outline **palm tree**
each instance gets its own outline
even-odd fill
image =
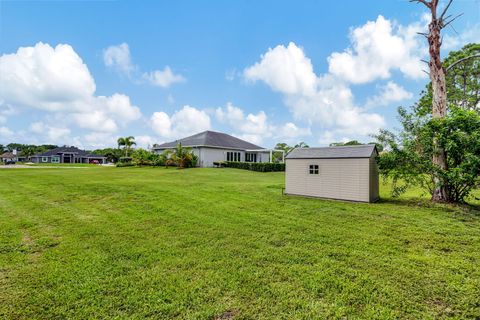
[[[130,136],[126,137],[122,137],[118,138],[117,143],[119,149],[122,145],[125,152],[125,157],[128,157],[128,151],[132,149],[130,148],[134,145],[136,145],[135,139],[133,136]]]
[[[293,147],[295,148],[309,148],[309,144],[308,146],[305,142],[301,141],[303,142],[300,142]]]
[[[191,148],[186,147],[182,147],[181,143],[179,143],[173,151],[171,155],[171,159],[177,164],[178,168],[185,168],[188,164],[188,163],[192,161],[194,155],[191,151]]]

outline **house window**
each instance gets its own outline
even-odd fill
[[[52,156],[51,161],[53,163],[60,163],[60,157],[58,156]]]
[[[257,162],[257,154],[255,153],[246,153],[245,156],[245,161],[248,162]]]
[[[318,175],[319,173],[319,166],[317,165],[310,165],[309,168],[309,172],[310,174],[314,174]]]
[[[240,152],[227,152],[227,161],[240,161],[241,157],[241,156]]]
[[[48,162],[48,157],[42,157],[42,162]]]

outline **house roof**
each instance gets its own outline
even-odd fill
[[[179,143],[186,147],[197,147],[204,146],[224,148],[247,150],[260,150],[264,148],[243,140],[224,133],[217,132],[211,131],[206,131],[181,139],[173,141],[154,146],[154,149],[165,149],[172,148],[176,147]]]
[[[4,152],[4,153],[0,155],[0,158],[11,159],[15,157],[15,155],[11,152]]]
[[[73,153],[77,156],[84,157],[101,158],[105,158],[102,156],[93,154],[86,152],[88,151],[80,150],[79,148],[71,146],[72,147],[63,146],[65,147],[60,147],[53,149],[48,150],[42,153],[36,154],[35,153],[34,157],[45,157],[58,155],[64,153]]]
[[[315,148],[297,148],[291,151],[286,157],[286,159],[306,159],[339,158],[370,158],[375,151],[376,153],[376,147],[373,143],[368,145],[344,146],[329,147]]]

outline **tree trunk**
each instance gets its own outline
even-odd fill
[[[445,72],[442,63],[440,54],[441,42],[441,30],[443,26],[442,18],[437,19],[436,12],[438,1],[432,0],[431,5],[432,20],[429,25],[428,41],[430,58],[429,65],[433,96],[432,99],[432,118],[442,118],[446,116],[447,98]],[[438,173],[434,172],[433,177],[434,188],[432,196],[432,201],[441,202],[450,202],[450,197],[448,193],[448,188],[447,184]],[[435,152],[432,161],[434,166],[443,171],[447,169],[447,156],[445,150],[439,145],[438,140],[434,138],[433,144]]]

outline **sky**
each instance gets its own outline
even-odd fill
[[[417,33],[427,31],[428,15],[425,6],[404,0],[330,1],[233,0],[229,1],[153,1],[92,0],[33,1],[0,0],[0,144],[18,143],[72,145],[88,149],[114,147],[118,137],[133,135],[141,148],[173,140],[206,130],[225,132],[270,149],[279,141],[294,145],[302,140],[311,146],[323,146],[333,142],[353,140],[368,142],[380,128],[395,130],[398,126],[397,107],[413,105],[428,82],[427,67],[421,60],[428,58],[426,39]],[[448,11],[454,15],[464,13],[443,34],[442,56],[471,42],[480,42],[480,0],[455,0]],[[447,0],[440,0],[442,7]]]

